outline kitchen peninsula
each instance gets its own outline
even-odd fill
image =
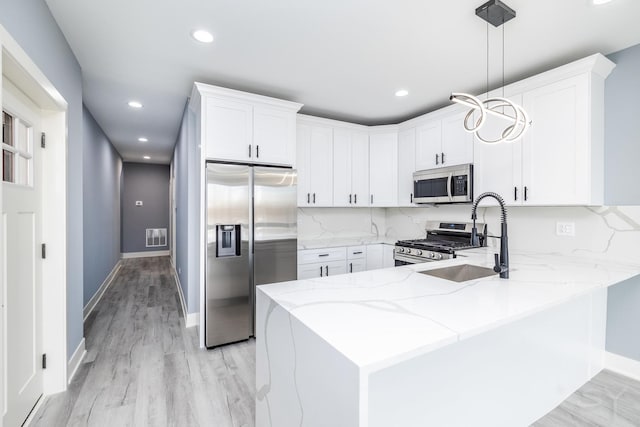
[[[464,256],[447,261],[260,286],[257,293],[256,344],[256,427],[318,426],[357,427],[467,426],[471,425],[512,426],[528,425],[549,411],[602,369],[605,340],[607,287],[640,274],[640,267],[581,258],[519,253],[512,253],[510,280],[499,279],[497,275],[459,283],[424,275],[421,271],[468,263],[486,267],[493,267],[493,251],[484,248],[465,251]]]

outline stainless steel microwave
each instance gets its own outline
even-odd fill
[[[463,164],[465,165],[452,166],[426,170],[418,171],[413,174],[414,186],[414,203],[468,203],[473,201],[473,164]]]

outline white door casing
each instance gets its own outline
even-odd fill
[[[2,208],[3,252],[2,266],[5,273],[2,277],[3,298],[5,302],[3,316],[4,332],[4,371],[6,375],[4,390],[6,404],[3,415],[4,425],[18,425],[22,423],[43,393],[42,346],[42,262],[40,255],[40,246],[42,242],[42,170],[40,145],[35,142],[41,131],[41,111],[3,76],[3,110],[28,125],[21,132],[14,128],[15,144],[20,145],[18,139],[23,139],[29,147],[25,147],[33,156],[31,160],[32,186],[15,183],[3,182]]]

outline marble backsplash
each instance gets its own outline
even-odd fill
[[[512,250],[534,252],[569,254],[640,263],[640,206],[622,206],[618,207],[508,207],[509,246]],[[299,238],[306,240],[356,236],[384,237],[394,239],[423,237],[425,224],[429,220],[470,221],[471,205],[439,205],[417,208],[298,208]],[[496,207],[479,207],[478,220],[488,223],[489,235],[500,236],[500,210]],[[575,222],[575,237],[556,236],[556,222]],[[489,245],[497,247],[498,239],[489,239]]]
[[[355,237],[369,237],[374,239],[385,235],[386,229],[386,209],[382,208],[298,208],[298,236],[299,240],[329,239]]]

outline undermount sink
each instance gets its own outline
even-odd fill
[[[419,273],[436,277],[456,282],[462,282],[487,277],[498,274],[493,269],[469,264],[458,265],[430,270],[420,271]]]

